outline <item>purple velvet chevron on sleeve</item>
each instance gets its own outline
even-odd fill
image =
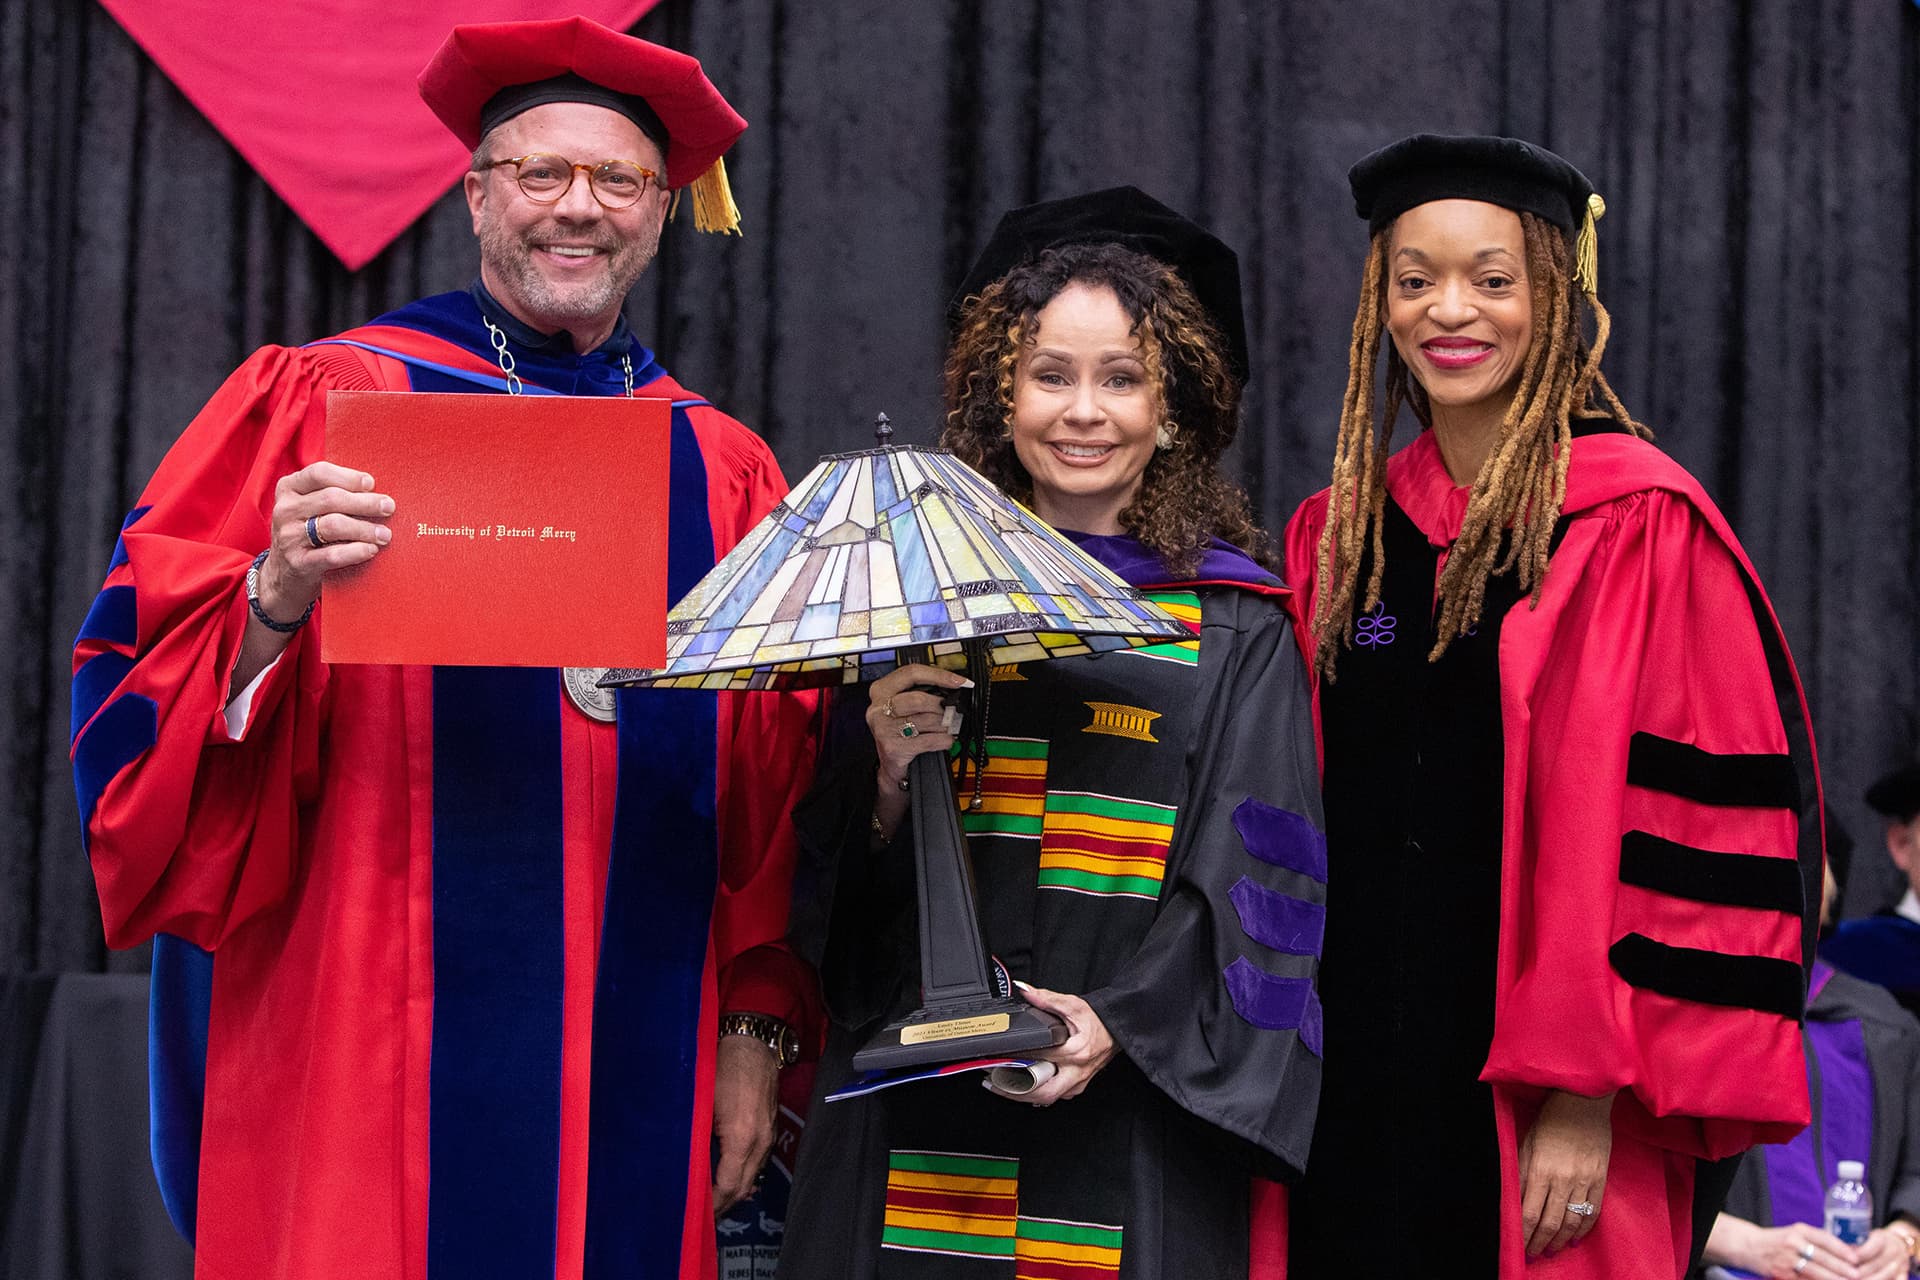
[[[1229,896],[1236,910],[1243,930],[1249,938],[1276,951],[1293,955],[1317,956],[1321,954],[1325,922],[1325,906],[1306,901],[1267,887],[1243,876],[1229,889]]]
[[[1244,957],[1238,957],[1222,971],[1235,1011],[1249,1024],[1268,1030],[1297,1030],[1303,1045],[1318,1058],[1322,1054],[1322,1009],[1311,979],[1282,977],[1264,972]]]
[[[1303,874],[1322,884],[1327,882],[1326,842],[1323,834],[1304,816],[1248,797],[1234,809],[1233,821],[1247,853],[1258,860]]]

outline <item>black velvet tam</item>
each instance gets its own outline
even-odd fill
[[[1530,212],[1550,221],[1572,239],[1585,218],[1593,186],[1579,170],[1558,155],[1520,139],[1490,136],[1456,136],[1420,134],[1402,139],[1364,157],[1350,169],[1348,177],[1358,215],[1368,220],[1370,232],[1377,233],[1410,208],[1439,199],[1466,199],[1495,204],[1519,212]]]
[[[968,298],[1046,249],[1070,243],[1115,243],[1169,265],[1190,286],[1226,341],[1225,355],[1235,377],[1244,384],[1250,369],[1236,252],[1205,229],[1133,186],[1123,186],[1017,208],[1005,214],[949,303],[949,324],[956,324]]]
[[[612,110],[629,118],[664,154],[669,146],[669,131],[652,107],[642,97],[596,84],[576,74],[569,73],[531,83],[510,85],[493,94],[481,108],[479,130],[482,138],[499,124],[537,106],[557,102],[582,102]]]
[[[1874,782],[1865,793],[1866,802],[1877,812],[1905,823],[1920,815],[1920,763],[1910,763],[1883,776]]]

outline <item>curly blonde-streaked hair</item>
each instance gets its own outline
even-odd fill
[[[1597,298],[1577,287],[1572,246],[1557,227],[1532,213],[1520,213],[1532,307],[1531,344],[1493,450],[1473,482],[1462,528],[1437,584],[1441,607],[1431,661],[1479,622],[1490,575],[1514,572],[1521,590],[1538,599],[1564,497],[1573,418],[1607,420],[1643,439],[1652,434],[1629,414],[1598,367],[1610,332],[1610,317]],[[1352,643],[1355,611],[1364,612],[1378,604],[1384,568],[1382,526],[1388,453],[1395,419],[1402,404],[1410,405],[1424,427],[1432,423],[1426,395],[1384,335],[1389,272],[1386,265],[1390,226],[1374,234],[1368,255],[1350,343],[1350,375],[1340,423],[1326,523],[1318,547],[1316,603],[1312,620],[1315,673],[1333,679],[1339,649]],[[1386,354],[1385,398],[1376,423],[1373,409],[1376,362],[1383,347]],[[1595,334],[1590,343],[1582,330],[1582,307],[1591,313]],[[1358,578],[1363,553],[1371,551],[1371,571],[1364,585]]]
[[[1219,458],[1237,431],[1241,385],[1228,364],[1223,337],[1189,286],[1170,266],[1114,243],[1086,243],[1048,248],[966,300],[945,365],[946,423],[939,443],[1023,503],[1033,504],[1032,479],[1013,450],[1010,427],[1020,356],[1034,340],[1037,314],[1072,282],[1111,289],[1132,322],[1163,419],[1177,427],[1170,447],[1156,450],[1144,471],[1139,493],[1118,518],[1122,528],[1154,551],[1177,577],[1193,573],[1213,536],[1229,541],[1269,568],[1275,568],[1268,535],[1253,519],[1246,493],[1220,473]]]

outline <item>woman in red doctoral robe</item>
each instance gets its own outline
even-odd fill
[[[1367,157],[1349,175],[1371,235],[1332,486],[1304,503],[1287,530],[1287,576],[1302,600],[1321,711],[1330,880],[1323,972],[1326,1077],[1306,1178],[1293,1198],[1291,1261],[1294,1276],[1409,1275],[1407,1257],[1369,1245],[1384,1224],[1420,1250],[1412,1271],[1466,1276],[1679,1277],[1690,1265],[1741,1149],[1792,1135],[1808,1118],[1799,1033],[1820,871],[1818,839],[1801,842],[1799,812],[1817,805],[1818,786],[1797,677],[1753,568],[1701,486],[1651,444],[1598,371],[1609,323],[1593,292],[1593,222],[1605,207],[1567,161],[1516,139],[1416,136]],[[1425,429],[1391,459],[1386,444],[1403,403]],[[1376,361],[1385,351],[1385,398],[1375,424]]]

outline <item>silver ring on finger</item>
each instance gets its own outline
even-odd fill
[[[1792,1273],[1797,1275],[1804,1271],[1808,1265],[1811,1257],[1803,1254],[1794,1264],[1791,1269]]]
[[[910,720],[902,724],[899,731],[901,738],[910,739],[917,736],[920,731]]]
[[[1583,1218],[1593,1217],[1597,1212],[1597,1208],[1591,1201],[1577,1201],[1568,1203],[1566,1207],[1567,1212]]]
[[[1816,1246],[1811,1240],[1802,1242],[1798,1254],[1803,1263],[1812,1259],[1816,1252]]]
[[[305,532],[306,538],[311,548],[317,550],[329,545],[326,539],[320,536],[317,527],[317,516],[309,516],[305,523]]]

